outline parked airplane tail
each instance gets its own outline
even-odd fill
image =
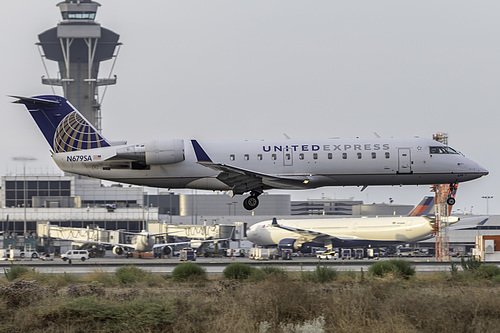
[[[432,196],[425,196],[413,209],[407,216],[417,216],[430,215],[434,215],[434,197]]]
[[[42,95],[44,96],[27,97],[11,96],[19,99],[13,103],[24,104],[30,113],[51,147],[53,152],[57,153],[74,151],[111,146],[98,132],[95,127],[86,120],[80,112],[73,107],[69,101],[62,97],[53,95]]]

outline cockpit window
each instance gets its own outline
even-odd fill
[[[458,152],[452,148],[447,146],[436,146],[434,147],[429,147],[430,149],[430,154],[459,154],[459,152]]]

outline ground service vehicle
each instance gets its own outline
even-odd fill
[[[180,261],[196,261],[196,253],[194,249],[190,248],[185,248],[180,251]]]
[[[329,251],[325,252],[322,253],[318,254],[317,253],[317,258],[322,259],[330,260],[331,259],[335,260],[338,259],[338,253],[335,251]]]
[[[60,256],[63,261],[72,260],[79,260],[84,261],[89,259],[89,254],[87,250],[70,250]]]

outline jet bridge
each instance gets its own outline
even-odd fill
[[[74,242],[86,242],[91,241],[110,242],[114,242],[114,243],[122,241],[122,232],[119,230],[107,230],[99,228],[83,228],[61,227],[56,225],[44,224],[38,224],[37,229],[39,237],[43,237],[67,240],[71,240]]]
[[[165,233],[170,237],[178,237],[201,240],[206,239],[217,239],[221,238],[223,239],[240,240],[246,236],[246,223],[242,222],[234,222],[234,224],[224,224],[202,225],[175,225],[163,224],[160,232]]]
[[[37,229],[38,235],[44,247],[50,247],[53,243],[54,240],[65,240],[72,241],[72,244],[76,243],[80,243],[82,248],[86,246],[92,252],[94,245],[87,242],[100,242],[119,243],[123,243],[125,236],[121,230],[107,230],[99,228],[82,228],[62,227],[48,223],[46,224],[38,224]],[[97,248],[94,252],[98,256],[98,252],[102,252],[105,250]]]

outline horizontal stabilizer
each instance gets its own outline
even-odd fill
[[[37,103],[42,104],[59,104],[59,101],[55,100],[38,98],[30,97],[26,97],[10,95],[8,96],[19,99],[15,101],[12,103],[24,104],[28,103],[32,103],[37,104]]]

